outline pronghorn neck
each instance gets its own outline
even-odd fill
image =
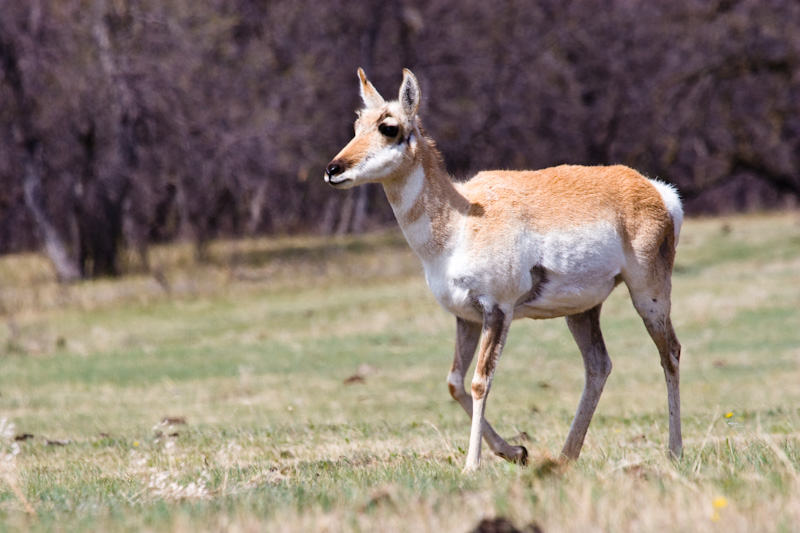
[[[422,259],[432,258],[446,251],[453,239],[454,225],[460,215],[466,213],[469,208],[469,201],[458,192],[445,168],[441,155],[432,140],[425,137],[417,127],[410,141],[416,152],[410,171],[384,183],[384,188],[399,224],[409,244]]]

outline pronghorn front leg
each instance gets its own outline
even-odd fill
[[[473,403],[472,398],[466,391],[464,387],[465,374],[470,365],[475,353],[481,334],[481,324],[470,322],[457,317],[456,345],[453,365],[448,376],[448,387],[452,396],[461,406],[470,418],[473,413]],[[492,451],[497,455],[507,460],[523,464],[527,462],[528,453],[524,446],[511,446],[498,434],[484,417],[482,429],[483,436]]]
[[[512,318],[512,311],[503,309],[497,303],[484,313],[483,330],[480,344],[478,360],[471,386],[473,403],[470,439],[468,453],[464,471],[474,471],[480,466],[481,443],[484,427],[489,425],[484,421],[484,415],[486,403],[496,365],[506,340],[508,331]]]

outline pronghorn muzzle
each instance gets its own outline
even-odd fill
[[[346,169],[345,163],[341,160],[335,159],[326,166],[325,173],[324,177],[326,182],[334,187],[348,180],[345,179],[337,180],[336,177],[344,173]]]

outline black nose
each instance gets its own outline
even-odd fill
[[[330,177],[340,174],[344,172],[344,168],[343,164],[338,161],[333,161],[327,165],[326,170],[326,174]]]

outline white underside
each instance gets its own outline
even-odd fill
[[[468,239],[462,238],[451,253],[423,261],[427,281],[433,293],[444,308],[456,315],[469,320],[482,321],[482,310],[498,304],[515,318],[550,318],[569,315],[587,310],[604,301],[615,286],[615,278],[624,269],[625,261],[621,238],[610,223],[596,223],[568,231],[555,231],[542,235],[528,230],[520,230],[512,246],[498,246],[490,250],[475,250]],[[532,288],[531,271],[532,267],[542,267],[546,277],[539,293],[533,298],[530,292]]]

